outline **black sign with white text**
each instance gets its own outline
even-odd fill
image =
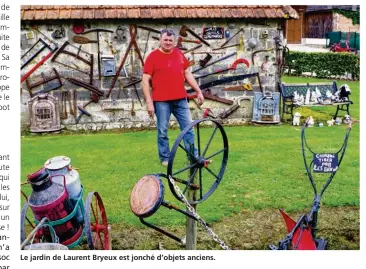
[[[207,27],[203,28],[203,39],[223,39],[224,37],[224,27]]]
[[[314,154],[313,161],[313,169],[314,173],[331,173],[337,171],[338,167],[338,154],[328,153],[324,153],[320,154]]]

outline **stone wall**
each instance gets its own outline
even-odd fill
[[[333,13],[333,31],[339,31],[348,33],[349,32],[355,32],[360,33],[360,25],[357,24],[355,25],[352,24],[352,19],[346,17],[341,14],[337,13]]]
[[[124,56],[130,41],[129,25],[134,24],[146,26],[159,30],[167,27],[175,30],[177,40],[180,28],[184,24],[201,36],[203,27],[220,26],[229,32],[229,38],[238,32],[240,28],[244,28],[244,33],[240,33],[231,40],[228,45],[239,43],[240,46],[215,51],[223,54],[213,54],[210,62],[232,53],[236,55],[194,74],[196,76],[228,68],[237,58],[245,58],[250,64],[249,68],[242,64],[238,65],[236,70],[203,78],[198,80],[199,85],[208,82],[230,76],[248,73],[259,72],[262,86],[265,91],[278,91],[278,83],[280,79],[279,66],[280,56],[282,52],[276,44],[274,37],[279,36],[281,41],[283,37],[282,31],[278,30],[280,23],[275,20],[268,20],[266,24],[241,21],[213,20],[185,21],[174,20],[175,23],[154,21],[102,21],[91,21],[83,23],[85,31],[97,28],[113,30],[113,33],[99,32],[100,56],[114,55],[114,60],[117,70]],[[109,97],[105,97],[112,83],[113,76],[98,78],[98,47],[96,43],[89,43],[81,46],[81,50],[94,55],[93,84],[105,93],[100,99],[98,103],[91,103],[85,108],[92,116],[83,116],[78,124],[74,124],[76,117],[71,115],[69,104],[66,104],[68,115],[67,119],[62,119],[61,123],[66,129],[75,130],[98,130],[118,128],[134,128],[155,127],[155,121],[149,118],[147,114],[140,83],[122,90],[119,82],[116,83]],[[84,106],[90,99],[90,92],[67,81],[64,77],[70,77],[89,82],[89,76],[79,71],[88,68],[85,64],[68,55],[63,54],[57,59],[73,68],[48,60],[27,79],[31,84],[39,80],[42,72],[46,73],[55,68],[62,78],[63,87],[49,93],[58,98],[60,107],[61,91],[76,90],[77,94],[77,105]],[[77,53],[80,45],[73,42],[74,33],[73,28],[74,24],[70,21],[41,23],[35,26],[60,48],[67,40],[70,44],[68,48]],[[253,96],[254,91],[261,91],[256,77],[245,80],[234,82],[210,88],[213,93],[221,97],[232,100],[242,96]],[[145,57],[153,50],[159,48],[159,41],[154,39],[158,34],[138,28],[136,40],[143,56],[146,47]],[[22,24],[21,37],[21,56],[40,38],[49,43],[43,35],[32,29],[32,25]],[[242,102],[242,106],[225,121],[229,124],[245,123],[252,119],[252,102]],[[231,106],[213,101],[206,100],[201,110],[190,100],[190,105],[193,118],[197,119],[202,117],[204,108],[210,108],[215,115],[226,110]],[[21,85],[22,92],[21,97],[21,122],[23,130],[27,130],[29,126],[28,103],[30,96],[25,81]],[[128,55],[126,70],[129,77],[142,78],[142,66],[136,53]],[[222,91],[225,87],[244,84],[242,83],[252,83],[253,91]],[[210,48],[205,45],[195,51],[206,52],[218,47],[227,39],[209,40]],[[190,69],[195,71],[199,66],[199,60],[204,58],[206,54],[193,54],[189,53],[185,56],[196,63]],[[47,53],[43,51],[27,66],[21,71],[23,75]],[[52,38],[52,33],[60,29],[61,25],[65,31],[65,36],[58,39]],[[248,40],[252,37],[257,38],[257,46],[253,49],[248,47]],[[91,40],[97,40],[97,32],[81,35]],[[122,71],[119,79],[124,86],[129,80]],[[116,31],[120,26],[125,30],[124,35],[117,39]],[[274,50],[257,53],[252,64],[252,52],[259,50],[273,49]],[[190,43],[183,43],[184,47],[191,48],[197,45]],[[187,39],[196,40],[192,35],[188,34]],[[131,56],[133,65],[131,69]],[[268,32],[268,36],[262,35]],[[138,99],[139,95],[142,105]]]

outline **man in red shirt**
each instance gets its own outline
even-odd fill
[[[173,31],[169,29],[164,29],[161,31],[160,44],[160,48],[151,52],[146,59],[144,66],[142,81],[143,92],[145,97],[148,114],[152,117],[155,113],[157,120],[158,138],[157,138],[159,158],[163,166],[167,166],[170,153],[169,142],[167,134],[171,114],[173,114],[177,120],[182,131],[192,121],[187,99],[187,94],[184,85],[185,81],[196,91],[198,101],[200,104],[205,100],[197,83],[189,69],[189,62],[180,50],[174,46],[174,39],[175,35]],[[192,128],[184,137],[184,142],[187,149],[189,149],[190,144],[194,144],[194,133]],[[152,95],[150,93],[150,83],[151,81]]]

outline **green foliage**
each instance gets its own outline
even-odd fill
[[[352,19],[352,23],[353,25],[358,24],[360,24],[360,12],[358,11],[343,10],[339,9],[334,9],[333,11],[336,13],[338,13],[350,19]]]
[[[335,53],[331,52],[327,53],[323,53],[311,52],[312,53],[305,52],[291,51],[285,59],[286,61],[286,65],[290,67],[292,73],[299,75],[308,72],[314,75],[318,78],[341,78],[348,74],[352,74],[352,78],[356,79],[359,78],[360,72],[360,56],[353,53]]]

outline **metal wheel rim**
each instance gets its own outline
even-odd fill
[[[213,122],[215,127],[211,135],[212,139],[217,132],[217,128],[220,132],[223,144],[223,158],[220,169],[216,179],[213,183],[208,191],[204,195],[200,193],[200,199],[194,201],[188,200],[190,204],[194,205],[200,203],[204,201],[214,192],[221,181],[226,168],[228,157],[228,153],[229,149],[227,137],[223,127],[220,123],[215,120],[206,118],[194,121],[182,131],[176,140],[172,148],[169,159],[168,163],[167,172],[168,177],[170,176],[174,177],[175,174],[173,170],[174,160],[177,151],[182,141],[184,136],[192,127],[196,127],[195,130],[199,130],[199,124],[203,122],[209,121]],[[169,180],[168,181],[170,190],[176,199],[182,201],[182,197],[178,196],[173,186]],[[200,186],[202,186],[202,168],[198,168]],[[200,152],[200,148],[201,141],[199,135],[196,140],[197,133],[195,133],[195,142],[198,142],[198,148]],[[208,146],[212,141],[205,147],[207,153]],[[186,192],[187,188],[183,190],[183,194]]]
[[[106,213],[103,202],[98,192],[90,192],[87,197],[85,204],[85,214],[84,218],[85,224],[85,230],[87,238],[88,244],[89,249],[93,250],[96,249],[105,250],[109,250],[109,237],[108,222]],[[94,204],[93,203],[93,197],[95,197]],[[92,217],[93,219],[94,222],[92,222]]]

